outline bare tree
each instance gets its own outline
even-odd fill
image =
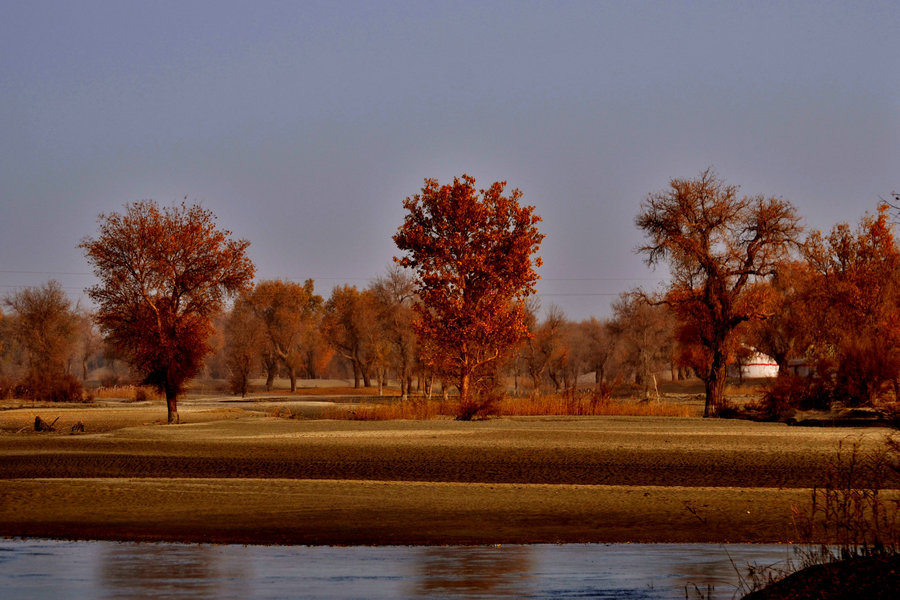
[[[532,385],[535,390],[539,389],[545,377],[549,378],[557,390],[561,388],[560,370],[567,359],[568,349],[565,343],[564,329],[567,323],[566,316],[560,307],[554,304],[549,306],[545,318],[538,324],[534,328],[531,336],[525,343],[522,350],[527,370],[532,380]]]
[[[232,393],[239,394],[243,397],[248,393],[250,376],[258,364],[262,354],[261,350],[268,342],[264,323],[258,317],[252,305],[247,298],[242,297],[238,299],[224,322],[225,352],[226,361],[229,371],[229,382]]]
[[[88,310],[80,307],[76,312],[77,346],[77,352],[81,368],[82,381],[87,381],[89,373],[89,366],[92,360],[101,355],[103,351],[103,339],[95,324],[94,315]]]
[[[636,382],[642,386],[644,400],[649,400],[651,396],[659,398],[656,373],[669,362],[673,340],[673,321],[671,313],[666,306],[649,304],[638,294],[624,293],[613,304],[614,319],[611,324],[611,330],[617,338],[623,361],[629,366],[634,374]]]
[[[587,368],[594,371],[594,378],[595,384],[606,384],[608,371],[616,351],[617,341],[608,321],[601,321],[592,317],[579,323],[585,343]]]
[[[386,275],[377,279],[371,287],[376,299],[379,318],[382,330],[381,334],[388,345],[388,359],[396,369],[401,389],[401,396],[405,399],[408,395],[411,387],[413,371],[417,361],[418,345],[416,336],[413,328],[414,314],[413,306],[417,299],[415,292],[415,279],[411,273],[396,266],[392,266]]]
[[[708,351],[708,363],[702,374],[706,388],[705,416],[714,416],[723,408],[728,346],[735,328],[747,321],[766,317],[770,312],[765,291],[757,284],[775,273],[776,267],[786,259],[800,232],[799,220],[793,207],[785,201],[774,197],[738,197],[738,187],[724,184],[710,168],[695,179],[671,179],[669,190],[649,195],[643,202],[635,223],[650,239],[640,250],[651,267],[666,260],[673,278],[663,301],[672,307],[682,327],[693,329],[693,335]]]
[[[75,347],[77,326],[77,318],[60,284],[54,279],[40,286],[26,288],[7,296],[4,303],[15,312],[13,331],[18,342],[24,350],[29,372],[36,376],[53,377],[66,372],[68,360]]]

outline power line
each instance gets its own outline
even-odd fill
[[[93,275],[93,273],[87,272],[74,272],[52,271],[39,271],[17,270],[0,270],[0,274],[19,274],[42,275],[73,275],[84,276]]]

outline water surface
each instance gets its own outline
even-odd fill
[[[64,542],[41,540],[1,540],[0,545],[0,595],[4,598],[56,600],[201,598],[268,599],[295,598],[337,599],[450,598],[596,598],[677,599],[702,597],[734,598],[740,575],[746,575],[746,565],[784,562],[792,556],[789,546],[743,545],[654,544],[403,547],[296,547],[152,543]]]

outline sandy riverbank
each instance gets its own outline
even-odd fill
[[[168,540],[252,543],[352,544],[414,544],[584,542],[796,542],[790,508],[804,506],[839,443],[880,444],[884,430],[790,428],[784,425],[682,418],[590,417],[507,418],[471,423],[448,421],[349,422],[268,418],[236,407],[184,406],[184,425],[157,425],[158,407],[62,408],[60,422],[80,420],[86,424],[87,434],[37,434],[21,428],[37,415],[57,416],[48,408],[2,411],[0,422],[0,535],[103,539]]]

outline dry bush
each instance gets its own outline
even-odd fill
[[[41,377],[34,374],[29,374],[15,385],[12,395],[34,401],[71,402],[82,402],[84,398],[84,392],[81,382],[75,377],[69,374],[62,374],[49,378]]]
[[[801,537],[809,542],[824,541],[831,545],[822,545],[818,550],[821,554],[821,562],[864,556],[900,553],[900,497],[887,491],[897,488],[900,478],[900,441],[895,435],[876,448],[863,453],[859,439],[846,448],[842,443],[828,466],[823,484],[812,491],[812,507],[807,514],[794,514]]]
[[[266,417],[280,418],[291,419],[296,418],[297,415],[289,408],[284,406],[277,406],[269,409],[266,413]]]
[[[781,374],[768,385],[760,401],[747,406],[748,409],[760,411],[766,418],[777,419],[783,416],[788,416],[796,410],[827,409],[831,403],[831,393],[826,389],[824,380],[817,378],[802,377],[791,374]]]
[[[499,405],[504,396],[497,388],[490,384],[486,385],[478,385],[473,393],[466,399],[461,399],[457,407],[456,414],[456,420],[467,421],[487,418],[495,415],[499,415]]]
[[[811,506],[806,512],[793,507],[794,521],[801,543],[794,546],[794,555],[783,564],[771,565],[748,565],[746,578],[741,574],[739,591],[748,597],[818,597],[818,587],[814,586],[801,592],[765,595],[766,588],[802,570],[820,569],[824,565],[869,559],[888,562],[900,555],[900,498],[896,490],[900,477],[900,439],[890,435],[880,447],[863,452],[860,440],[853,441],[848,447],[842,443],[831,459],[822,485],[813,489]],[[870,596],[860,592],[859,597],[894,597],[890,596]],[[823,575],[818,574],[809,580],[819,580]]]

